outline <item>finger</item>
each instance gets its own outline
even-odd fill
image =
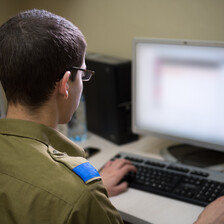
[[[129,164],[130,166],[131,162],[129,160],[123,159],[118,159],[114,160],[112,165],[115,169],[116,166],[116,168],[120,168],[124,166],[125,165]]]
[[[117,195],[123,192],[127,191],[128,187],[128,183],[126,182],[122,182],[121,184],[117,185],[109,192],[108,191],[109,197]]]
[[[135,166],[131,165],[125,165],[127,166],[123,166],[120,171],[121,174],[125,175],[129,172],[137,172],[137,170]]]
[[[136,167],[130,164],[123,166],[120,170],[119,168],[119,172],[117,172],[117,179],[118,181],[122,180],[122,177],[123,179],[125,175],[129,172],[135,172],[137,171]]]

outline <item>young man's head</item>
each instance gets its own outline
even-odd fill
[[[8,104],[15,105],[20,104],[32,110],[37,109],[46,103],[55,88],[59,78],[70,68],[74,66],[79,67],[83,66],[84,61],[86,46],[85,38],[79,29],[66,19],[46,11],[34,9],[22,12],[10,19],[0,27],[0,79],[6,94]]]

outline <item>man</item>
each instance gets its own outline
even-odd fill
[[[86,42],[84,37],[80,30],[67,20],[63,18],[43,10],[30,10],[19,14],[8,21],[0,27],[0,79],[6,94],[8,104],[7,119],[0,119],[0,223],[40,224],[45,223],[73,223],[80,224],[85,223],[97,224],[122,223],[121,217],[110,202],[98,172],[88,162],[84,157],[84,151],[79,147],[55,130],[58,124],[67,123],[78,106],[83,86],[82,82],[90,79],[93,72],[86,70],[85,60]],[[127,189],[127,183],[118,184],[126,172],[136,170],[129,161],[123,160],[106,164],[105,169],[114,172],[102,172],[102,178],[108,192],[109,196],[115,195]],[[119,174],[111,180],[115,172]]]
[[[45,223],[106,224],[122,223],[121,218],[107,197],[107,191],[109,196],[119,194],[127,189],[127,183],[119,183],[126,172],[137,170],[126,160],[117,160],[106,164],[100,175],[85,159],[83,150],[55,130],[58,124],[67,123],[78,106],[83,86],[82,82],[90,79],[93,72],[86,70],[85,61],[86,42],[80,30],[71,23],[65,19],[43,10],[30,10],[19,14],[8,21],[0,27],[0,77],[8,102],[7,119],[0,119],[0,223],[39,224]],[[224,198],[219,198],[205,209],[196,222],[197,224],[224,223]],[[101,175],[104,185],[102,186]]]

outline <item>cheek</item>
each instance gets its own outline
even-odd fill
[[[81,97],[83,89],[83,84],[82,79],[79,83],[79,84],[76,88],[76,93],[78,100],[79,101]]]
[[[81,79],[79,83],[78,81],[77,84],[74,88],[74,91],[73,96],[74,96],[72,100],[74,105],[74,110],[76,110],[79,104],[81,97],[83,88],[83,84]]]
[[[74,85],[75,83],[75,88],[77,91],[76,92],[77,94],[81,92],[82,94],[83,86],[83,82],[81,77],[81,73],[77,73],[75,81]]]

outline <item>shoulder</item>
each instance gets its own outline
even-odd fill
[[[48,148],[48,152],[54,161],[62,163],[65,166],[70,170],[71,170],[82,179],[83,182],[87,184],[88,183],[97,180],[101,180],[101,177],[97,170],[83,157],[77,157],[69,156],[66,154],[56,150],[50,146]]]

